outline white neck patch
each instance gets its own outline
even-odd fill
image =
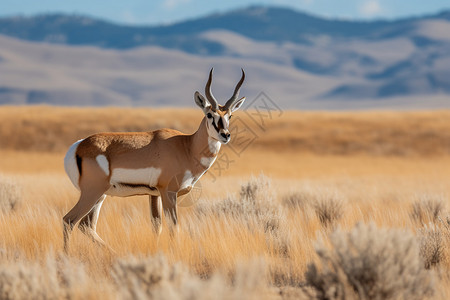
[[[216,140],[211,138],[212,137],[208,137],[208,141],[209,149],[212,154],[217,154],[219,152],[221,145],[221,143],[220,142]]]
[[[216,159],[217,156],[213,156],[215,157],[202,157],[200,161],[201,165],[206,168],[209,169],[212,164],[213,164]]]

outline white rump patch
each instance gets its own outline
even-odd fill
[[[78,141],[71,145],[65,156],[64,161],[64,167],[67,174],[74,186],[79,190],[80,190],[79,183],[79,176],[80,176],[76,160],[76,151],[78,147],[78,145],[84,140],[82,139]]]
[[[206,168],[210,168],[210,167],[214,162],[216,158],[216,156],[212,157],[202,157],[200,161],[201,165],[205,167]]]
[[[220,142],[209,137],[208,136],[208,141],[209,149],[212,154],[217,154],[219,152],[221,145],[221,143]]]
[[[107,159],[104,155],[98,155],[96,158],[96,160],[100,167],[105,173],[108,177],[110,173],[109,168],[109,163]]]
[[[148,167],[150,168],[129,169],[123,168],[117,168],[113,169],[110,181],[111,184],[120,183],[143,184],[154,187],[157,185],[159,177],[161,173],[161,168]]]

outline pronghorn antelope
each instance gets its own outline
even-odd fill
[[[205,116],[202,120],[196,132],[190,135],[171,129],[162,129],[150,132],[112,133],[101,133],[90,136],[73,144],[69,149],[64,160],[65,170],[73,184],[81,193],[78,203],[63,217],[64,229],[64,250],[68,250],[69,236],[75,224],[80,221],[79,228],[95,241],[103,245],[103,241],[96,232],[96,226],[102,204],[107,195],[126,197],[136,195],[149,195],[152,220],[156,233],[161,234],[161,219],[163,210],[169,225],[177,225],[177,196],[187,194],[199,179],[213,164],[222,144],[227,144],[230,140],[229,123],[232,113],[241,107],[246,97],[238,98],[239,92],[245,77],[244,69],[231,98],[222,107],[211,93],[211,86],[213,69],[211,69],[205,89],[206,98],[197,91],[194,95],[195,102],[202,109]]]

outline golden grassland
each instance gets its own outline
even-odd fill
[[[386,242],[387,252],[404,251],[397,259],[409,265],[428,263],[429,270],[398,276],[389,268],[379,273],[393,282],[406,278],[434,278],[433,298],[444,299],[450,298],[450,283],[447,275],[450,270],[450,232],[448,228],[450,181],[450,111],[410,112],[287,112],[264,119],[264,125],[253,112],[238,112],[231,121],[240,126],[231,138],[239,141],[223,147],[223,156],[202,180],[200,198],[182,199],[179,210],[180,230],[172,237],[165,226],[159,238],[153,233],[147,197],[108,198],[102,209],[98,225],[98,233],[115,252],[110,252],[95,245],[75,229],[68,256],[62,253],[62,217],[76,202],[78,193],[64,174],[62,162],[65,150],[76,140],[98,131],[137,131],[168,127],[188,132],[194,132],[202,117],[198,110],[165,109],[73,108],[39,106],[34,107],[0,107],[0,201],[18,202],[9,208],[0,209],[0,262],[4,269],[0,274],[0,293],[5,291],[4,282],[9,282],[12,298],[26,298],[19,288],[34,266],[41,272],[58,275],[45,277],[43,282],[27,288],[28,293],[45,293],[51,299],[53,294],[39,290],[39,286],[54,286],[56,298],[165,298],[218,298],[308,298],[308,290],[320,298],[320,292],[313,287],[309,265],[321,262],[316,247],[321,240],[327,250],[344,246],[330,238],[338,228],[342,237],[360,222],[391,230],[406,230],[401,235],[414,237],[414,245],[402,248],[406,241],[400,237]],[[392,299],[404,298],[411,287],[396,287],[398,294],[393,294]],[[350,288],[346,298],[364,295],[370,298],[371,292],[356,292]],[[410,258],[408,248],[419,249],[420,258]],[[369,251],[377,241],[358,241]],[[187,269],[186,274],[176,268],[180,263]],[[333,284],[324,280],[323,285],[333,290]],[[375,265],[384,265],[374,256]],[[147,275],[150,282],[138,280]],[[440,251],[432,251],[437,244]],[[415,291],[416,298],[423,295]]]

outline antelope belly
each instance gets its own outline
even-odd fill
[[[122,183],[114,183],[116,184],[112,184],[110,188],[105,194],[112,196],[125,197],[140,195],[149,195],[158,196],[160,195],[158,190],[154,187],[145,185],[136,184]]]
[[[155,187],[157,186],[159,177],[161,174],[161,168],[148,167],[150,168],[131,169],[121,168],[116,168],[112,170],[110,181],[111,187],[106,193],[106,194],[114,196],[123,196],[121,197],[136,195],[159,195],[158,191]]]

